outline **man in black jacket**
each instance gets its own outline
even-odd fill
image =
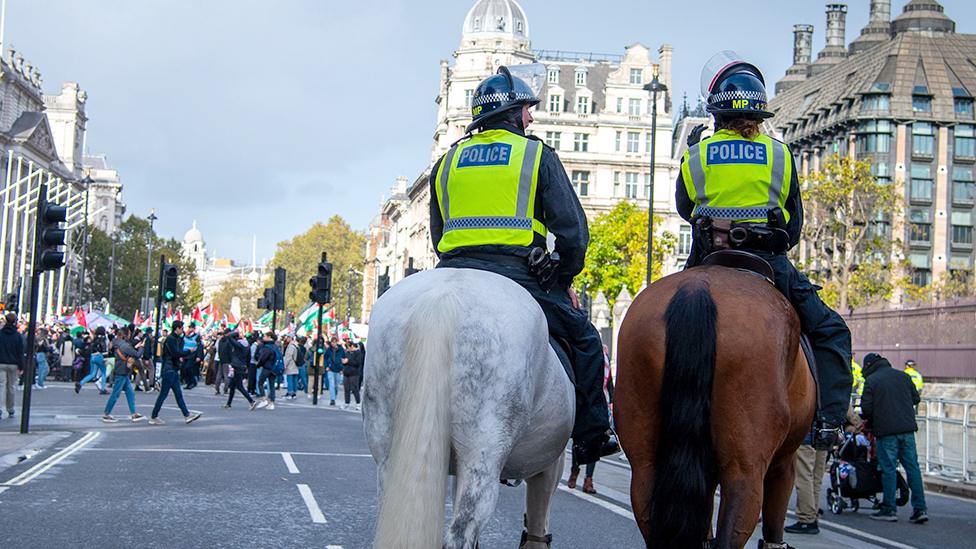
[[[878,354],[870,353],[865,357],[863,371],[866,379],[861,404],[863,418],[869,422],[869,427],[877,439],[877,453],[882,472],[884,495],[880,510],[871,515],[872,519],[892,522],[897,520],[895,500],[897,481],[896,467],[899,461],[905,470],[911,493],[912,514],[909,520],[914,523],[925,523],[928,519],[922,480],[917,458],[917,452],[914,434],[917,430],[915,418],[915,407],[921,400],[909,375],[892,368],[888,360]]]
[[[8,416],[13,418],[14,412],[14,390],[17,377],[21,375],[24,367],[24,340],[22,336],[17,330],[17,318],[15,314],[9,313],[4,317],[5,323],[0,332],[0,383],[4,384],[5,405]]]
[[[200,412],[191,414],[187,408],[183,398],[180,382],[180,372],[182,360],[193,354],[196,350],[186,349],[183,336],[183,322],[178,320],[173,322],[171,334],[163,342],[161,379],[162,377],[160,392],[156,400],[149,422],[153,425],[160,425],[164,423],[158,416],[160,409],[170,390],[174,393],[178,405],[185,418],[187,424],[197,420],[201,416]]]
[[[248,342],[236,330],[228,334],[222,339],[222,343],[226,341],[226,344],[230,350],[230,369],[227,385],[229,389],[227,402],[222,408],[230,409],[236,391],[241,393],[249,402],[251,411],[255,409],[257,403],[244,388],[243,379],[248,371],[250,356],[250,350]]]
[[[221,336],[217,343],[217,360],[215,365],[216,371],[214,380],[215,394],[221,395],[220,387],[223,382],[225,395],[228,391],[230,386],[228,375],[232,360],[232,349],[228,329],[222,331]]]

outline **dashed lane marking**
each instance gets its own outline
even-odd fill
[[[10,480],[2,484],[2,486],[21,486],[34,479],[62,461],[71,455],[77,452],[96,439],[101,433],[97,431],[87,433],[73,443],[59,451]]]
[[[290,474],[297,474],[300,472],[295,463],[290,452],[281,452],[282,457]]]
[[[624,508],[603,500],[584,493],[569,489],[566,485],[559,484],[558,489],[581,499],[610,511],[616,514],[629,519],[633,518],[632,512]]]
[[[326,519],[318,505],[308,485],[304,484],[298,484],[297,487],[311,516],[312,522],[315,523],[323,524],[327,523]]]
[[[339,545],[328,545],[327,544],[326,549],[343,549],[343,546]]]

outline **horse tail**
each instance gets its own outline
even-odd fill
[[[702,547],[711,521],[710,511],[716,464],[710,426],[711,397],[716,355],[716,305],[705,282],[693,282],[682,285],[672,297],[666,311],[666,349],[660,401],[660,427],[655,462],[655,478],[650,509],[650,530],[654,547],[669,548]]]
[[[426,293],[408,315],[404,334],[405,350],[396,393],[390,448],[383,470],[383,491],[376,531],[374,547],[386,549],[438,548],[442,546],[446,490],[450,453],[450,420],[451,366],[454,358],[455,340],[461,316],[461,305],[456,295],[449,290],[438,290]]]

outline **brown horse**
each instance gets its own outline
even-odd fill
[[[811,428],[816,404],[816,386],[800,347],[800,321],[788,301],[767,280],[747,272],[716,266],[707,266],[686,270],[655,282],[635,299],[619,331],[618,371],[614,410],[618,436],[632,466],[631,499],[635,516],[648,548],[700,548],[710,539],[715,488],[722,486],[717,531],[711,546],[723,549],[744,547],[762,513],[765,547],[782,547],[784,521],[794,479],[793,454]]]

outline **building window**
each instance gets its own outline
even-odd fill
[[[933,181],[931,175],[931,167],[928,165],[912,165],[911,170],[911,179],[910,198],[912,202],[919,203],[932,203]]]
[[[561,132],[547,131],[545,135],[545,143],[552,148],[557,151],[560,149],[561,141]]]
[[[549,97],[549,112],[556,113],[562,112],[562,96],[558,94],[551,94]]]
[[[972,256],[968,254],[951,254],[949,261],[948,267],[954,274],[958,271],[972,271],[973,267],[973,263]],[[963,276],[968,276],[968,272]]]
[[[585,87],[587,84],[587,70],[584,68],[578,68],[575,72],[575,83],[577,87]]]
[[[640,116],[641,112],[640,107],[641,100],[636,98],[630,98],[628,106],[628,114],[631,116]]]
[[[877,182],[881,184],[890,184],[892,180],[888,165],[887,163],[878,163],[871,166],[871,172],[874,176]]]
[[[639,85],[643,84],[643,69],[632,68],[630,71],[630,84]]]
[[[912,267],[912,284],[919,286],[927,286],[930,282],[931,278],[929,253],[925,252],[913,253],[909,254],[909,261]]]
[[[973,119],[974,115],[974,100],[971,98],[966,98],[956,97],[954,100],[954,110],[957,118],[968,119]]]
[[[585,96],[581,96],[577,98],[576,112],[580,114],[589,114],[590,110],[590,98]]]
[[[651,132],[647,132],[645,135],[645,149],[647,154],[651,154],[652,142],[651,136]]]
[[[627,153],[639,153],[640,133],[638,132],[627,132]]]
[[[954,158],[976,159],[976,133],[973,132],[976,126],[965,124],[960,124],[955,127],[954,132]]]
[[[912,106],[913,112],[920,113],[930,113],[932,110],[932,97],[929,95],[913,95],[912,100]]]
[[[643,198],[650,198],[651,182],[650,173],[646,173],[648,174],[644,174],[644,185]]]
[[[636,199],[638,196],[638,187],[639,173],[633,172],[627,172],[625,182],[625,195],[627,198]]]
[[[692,239],[692,229],[690,225],[682,224],[679,228],[678,251],[678,256],[687,256],[691,253]]]
[[[622,131],[616,131],[615,136],[615,151],[620,153],[621,149]]]
[[[574,133],[574,151],[579,152],[588,152],[588,134],[584,133]]]
[[[560,69],[557,67],[549,67],[547,73],[547,82],[550,84],[558,84],[560,75]]]
[[[885,214],[879,213],[874,220],[869,225],[869,229],[868,233],[871,238],[890,238],[891,234],[891,225],[890,221]]]
[[[580,171],[574,170],[572,173],[572,183],[579,196],[588,196],[588,191],[590,172],[588,171]]]
[[[613,183],[614,187],[613,192],[613,196],[619,196],[619,191],[618,191],[620,183],[620,171],[613,171]]]
[[[890,96],[887,94],[869,94],[862,97],[861,104],[861,113],[888,113],[890,109]]]
[[[465,89],[464,92],[464,98],[465,106],[466,108],[470,108],[472,106],[472,102],[473,90],[469,89]]]
[[[973,243],[973,219],[971,211],[954,211],[951,215],[951,241],[953,245],[962,245],[971,247]]]
[[[955,166],[953,169],[953,204],[958,205],[972,205],[976,196],[976,181],[974,181],[974,170],[972,166]]]
[[[911,245],[921,245],[926,246],[931,243],[931,222],[930,211],[927,209],[912,209],[910,212],[910,225],[909,230],[910,236],[909,240]]]
[[[917,156],[930,157],[934,156],[934,147],[935,141],[933,124],[925,122],[915,122],[912,129],[913,135],[913,144],[912,155]]]
[[[856,150],[858,154],[875,153],[887,153],[890,151],[891,135],[891,122],[887,120],[870,120],[859,123],[856,132]]]

